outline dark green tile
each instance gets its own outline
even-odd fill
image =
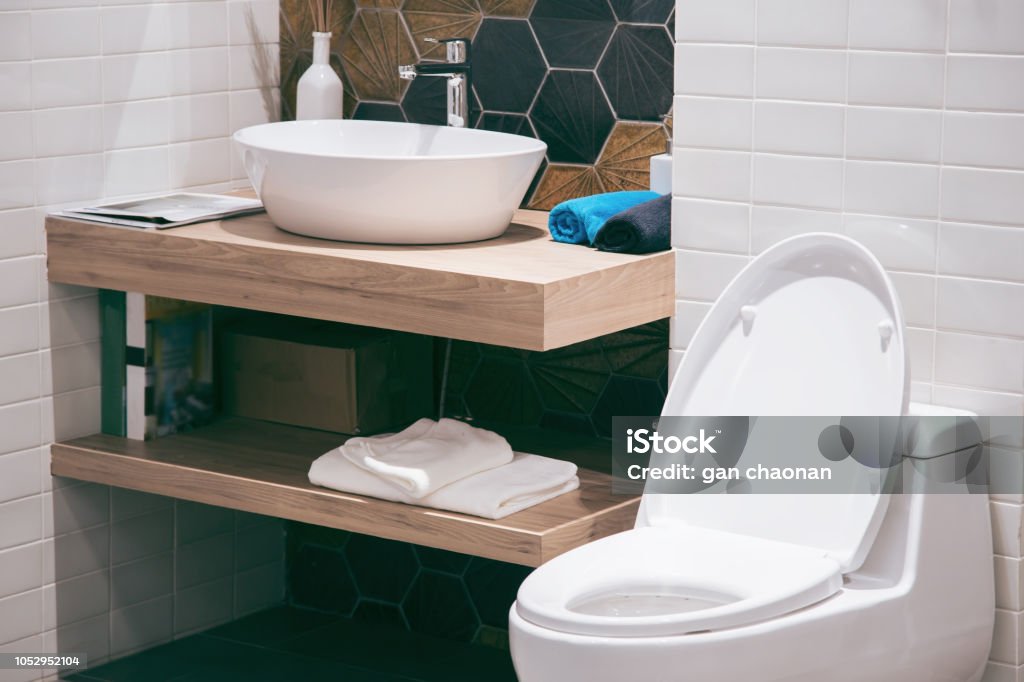
[[[337,621],[337,616],[321,612],[287,606],[282,606],[259,612],[205,632],[203,635],[257,645],[270,645],[310,631]]]
[[[474,419],[530,426],[537,425],[543,413],[543,409],[539,396],[525,364],[520,361],[508,361],[485,357],[477,369],[465,395],[465,400]]]
[[[465,580],[467,588],[483,624],[494,627],[508,629],[508,612],[515,598],[520,585],[533,569],[523,566],[483,559],[473,559],[466,573]]]
[[[275,648],[282,650],[338,661],[348,665],[389,675],[397,675],[424,681],[453,682],[512,682],[516,680],[509,653],[492,648],[421,635],[393,628],[343,619],[338,622],[294,639]]]
[[[604,353],[614,373],[641,378],[656,379],[665,371],[668,363],[669,346],[668,342],[669,320],[665,319],[601,337]]]
[[[402,605],[403,612],[410,627],[413,631],[438,637],[468,642],[475,636],[479,622],[462,581],[457,577],[426,570],[421,571]]]
[[[415,551],[422,566],[434,570],[455,575],[462,575],[472,558],[470,555],[439,549],[421,546],[415,546]]]
[[[391,602],[399,602],[405,595],[418,570],[418,564],[409,544],[366,535],[354,534],[345,548],[345,556],[354,578],[360,596]]]
[[[288,573],[289,594],[294,605],[309,607],[341,615],[349,615],[355,605],[359,595],[341,550],[321,547],[314,545],[304,545],[291,557]]]
[[[352,619],[359,622],[392,627],[400,629],[407,629],[408,627],[401,612],[400,608],[396,605],[378,601],[361,599],[353,614]]]

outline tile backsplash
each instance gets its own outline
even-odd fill
[[[904,308],[913,382],[912,399],[962,407],[986,414],[1024,417],[1024,93],[1024,10],[1017,0],[678,0],[676,10],[673,238],[677,259],[677,305],[671,333],[673,364],[681,359],[698,323],[731,278],[749,259],[783,238],[810,231],[842,232],[868,246],[889,272]],[[997,613],[995,638],[987,680],[1019,680],[1024,673],[1024,644],[1018,586],[1024,576],[1019,548],[1001,539],[1019,531],[1024,507],[1010,500],[992,503],[996,538]]]
[[[54,206],[131,194],[189,188],[220,191],[248,184],[231,151],[230,133],[240,127],[278,117],[278,0],[216,0],[189,2],[78,0],[4,0],[0,5],[0,651],[86,653],[93,665],[281,601],[285,592],[283,521],[49,476],[49,443],[99,431],[99,322],[95,290],[46,283],[42,216]],[[38,671],[3,671],[3,680],[40,679]]]
[[[377,1],[333,0],[333,37],[331,62],[346,86],[346,117],[444,124],[445,86],[442,78],[420,78],[408,83],[397,78],[398,65],[442,58],[439,47],[423,40],[429,37],[467,37],[472,39],[473,91],[471,124],[475,127],[537,137],[549,144],[547,158],[523,205],[547,210],[564,199],[606,191],[648,188],[648,157],[664,152],[667,136],[662,120],[672,106],[672,32],[674,23],[673,0],[395,0]],[[311,26],[305,1],[282,0],[281,21],[282,116],[294,118],[295,86],[311,59]]]

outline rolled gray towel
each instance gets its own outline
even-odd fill
[[[612,252],[640,254],[670,249],[671,217],[671,195],[664,195],[623,211],[609,218],[598,230],[593,245],[599,250]]]

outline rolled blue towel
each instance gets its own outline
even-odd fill
[[[574,244],[592,244],[598,231],[608,218],[639,204],[658,197],[658,193],[647,191],[621,191],[595,195],[568,200],[555,206],[549,214],[549,229],[554,240],[560,242]]]

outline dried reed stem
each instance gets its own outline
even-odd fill
[[[326,33],[330,31],[331,21],[331,10],[332,0],[307,0],[309,8],[313,21],[313,28],[314,32]]]

